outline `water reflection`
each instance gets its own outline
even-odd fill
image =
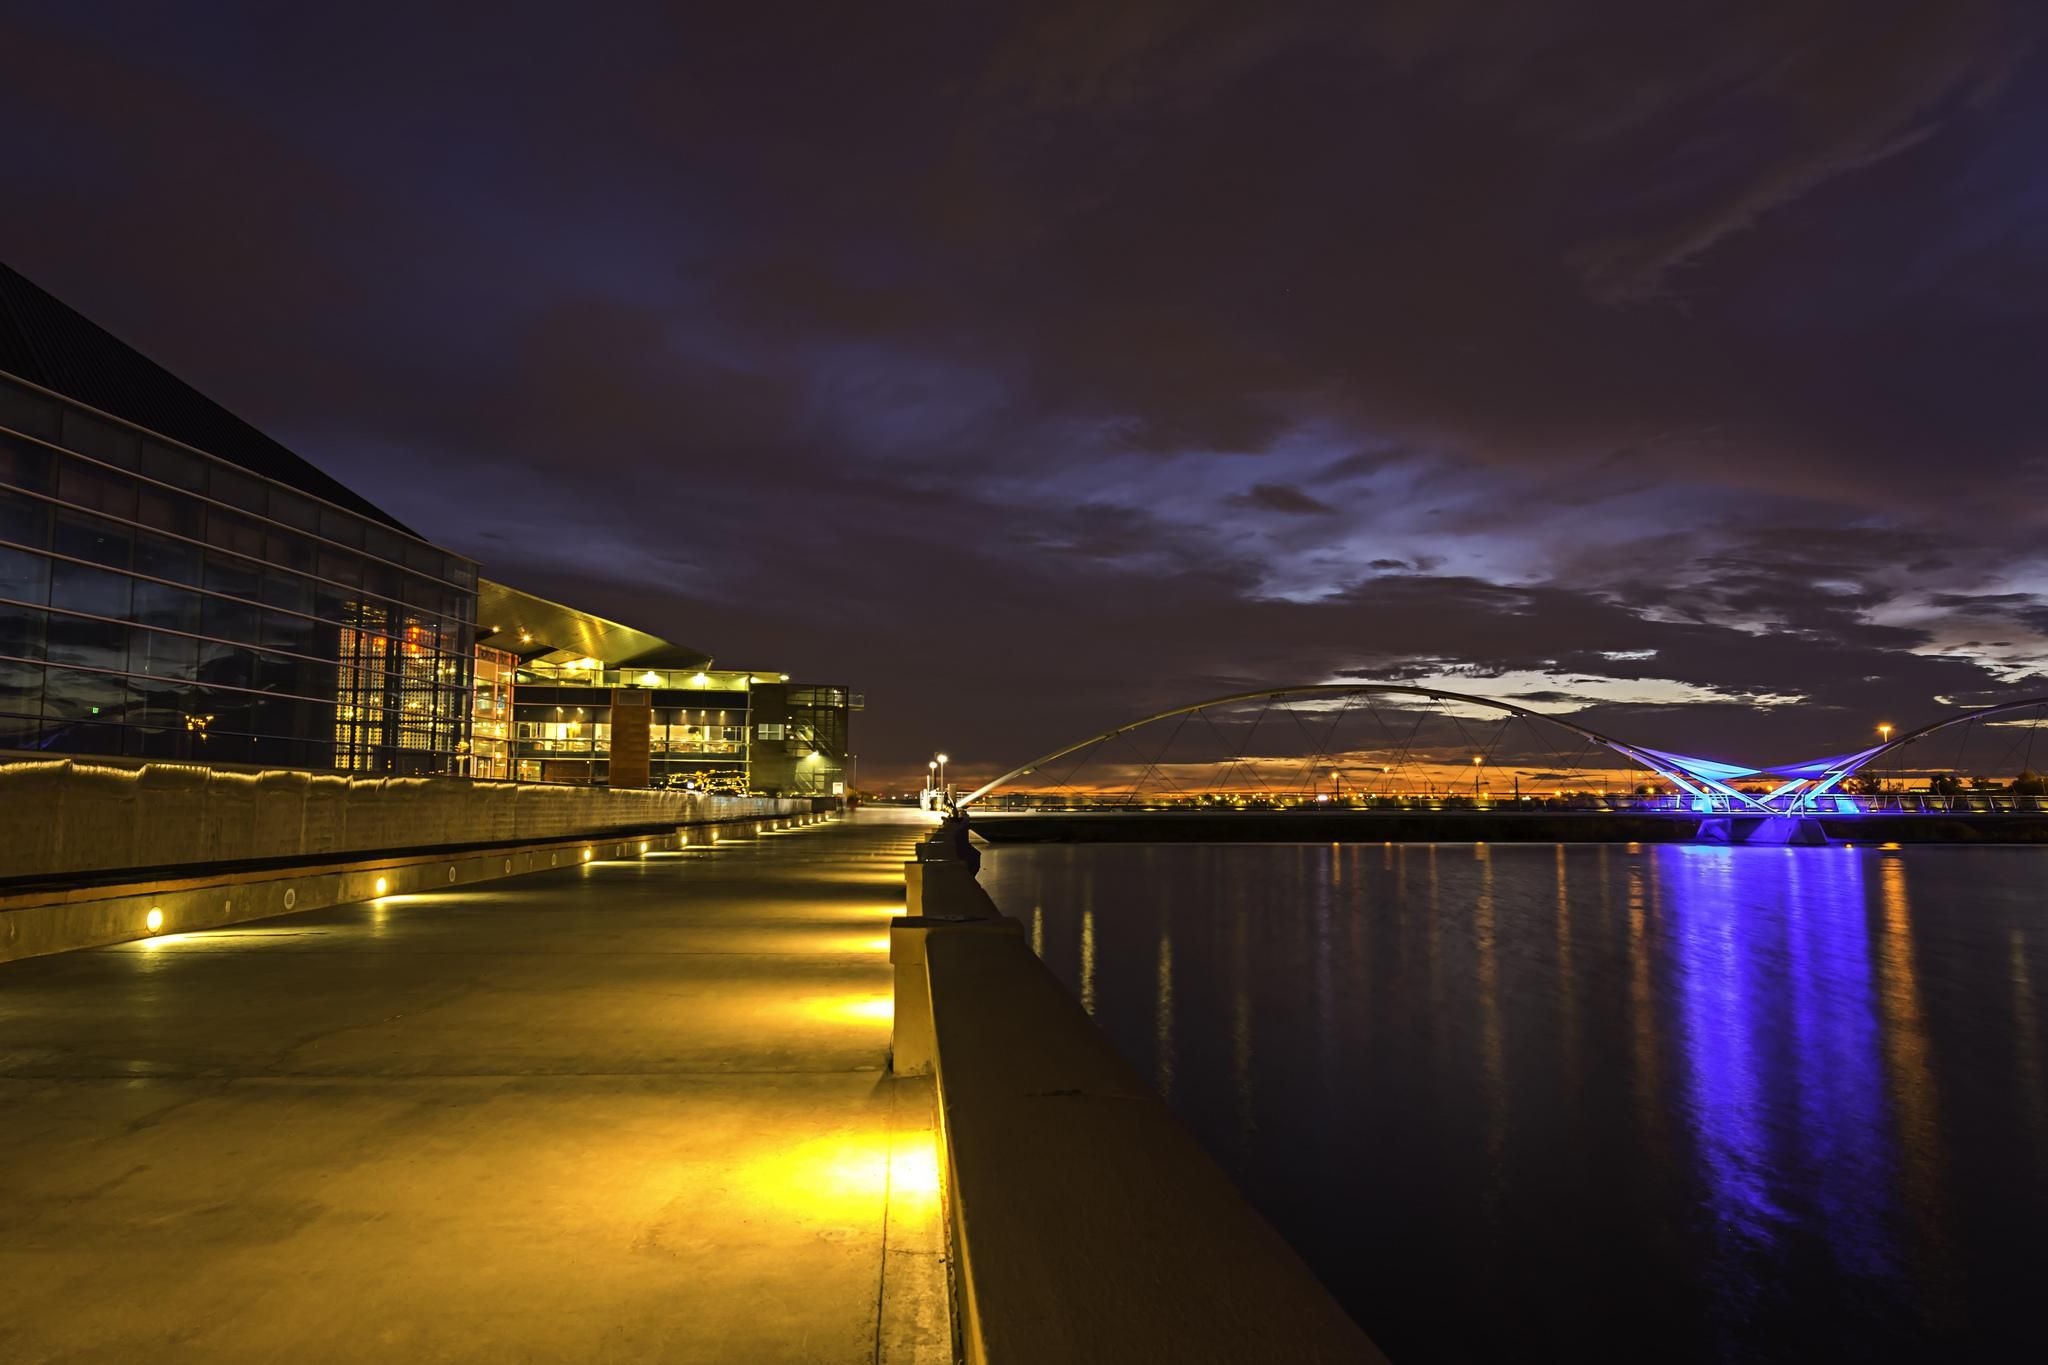
[[[1084,909],[1081,916],[1080,929],[1080,1001],[1085,1011],[1091,1015],[1095,1014],[1095,930],[1094,913],[1092,909]]]
[[[1173,1090],[1173,1028],[1174,1020],[1172,939],[1170,932],[1162,928],[1158,942],[1157,992],[1155,1014],[1155,1079],[1158,1092],[1170,1100]]]
[[[2029,1148],[2035,1154],[2037,1171],[2048,1146],[2048,1096],[2044,1096],[2038,1019],[2029,969],[2024,931],[2015,926],[2009,933],[2009,970],[2013,987],[2016,1048],[2020,1084],[2025,1095]]]
[[[1911,909],[1903,860],[1889,854],[1880,861],[1883,930],[1879,938],[1880,989],[1884,1018],[1884,1048],[1903,1170],[1903,1185],[1913,1216],[1918,1269],[1929,1290],[1922,1304],[1926,1315],[1937,1321],[1950,1315],[1957,1288],[1945,1254],[1946,1238],[1938,1093],[1933,1075],[1914,962]]]
[[[1451,845],[1362,847],[1006,848],[983,878],[1001,905],[1026,907],[1059,972],[1131,1063],[1145,1072],[1394,1358],[1409,1362],[1561,1354],[1688,1360],[2048,1358],[2048,1337],[2028,1305],[2048,1262],[2038,1247],[2048,1208],[2044,1058],[2035,982],[2048,966],[2039,852],[2012,851]]]

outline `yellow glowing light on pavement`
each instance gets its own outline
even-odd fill
[[[940,1178],[937,1144],[932,1132],[902,1132],[896,1135],[889,1176],[892,1200],[909,1199],[928,1206],[935,1206],[940,1192]]]
[[[159,931],[164,923],[164,915],[160,908],[152,907],[147,913],[145,922],[148,931],[152,933]]]
[[[582,852],[582,858],[585,862],[591,860],[593,856],[592,850],[586,847]]]
[[[783,1222],[837,1226],[881,1219],[886,1208],[890,1216],[936,1217],[941,1179],[936,1137],[929,1129],[888,1130],[880,1128],[802,1141],[780,1149],[765,1147],[738,1166],[734,1187],[764,1216]]]
[[[374,895],[381,897],[387,893],[388,885],[387,879],[383,877],[378,877],[374,884]]]
[[[803,1007],[806,1013],[823,1020],[837,1022],[881,1021],[886,1022],[893,1020],[893,994],[860,993],[817,997],[806,1002]]]

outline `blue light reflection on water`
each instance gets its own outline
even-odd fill
[[[1887,1192],[1896,1160],[1886,1139],[1887,1112],[1864,883],[1865,862],[1850,850],[1779,850],[1680,845],[1665,851],[1671,950],[1677,966],[1684,1040],[1686,1101],[1702,1174],[1711,1190],[1711,1228],[1722,1242],[1715,1283],[1732,1314],[1767,1293],[1786,1238],[1804,1228],[1818,1228],[1843,1275],[1883,1277],[1898,1270]]]
[[[2048,1343],[2017,1290],[2048,1272],[2037,1229],[2048,1223],[2048,1162],[2035,1149],[2045,1116],[2034,983],[2048,970],[2048,911],[2039,892],[2048,854],[2027,850],[1545,846],[1238,846],[999,849],[982,876],[1001,904],[1045,907],[1045,959],[1076,991],[1082,973],[1097,1022],[1144,1074],[1170,1056],[1173,1105],[1387,1349],[1404,1361],[1572,1352],[1708,1360],[1970,1356],[2018,1331]]]

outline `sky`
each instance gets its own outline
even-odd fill
[[[898,784],[942,747],[970,779],[1142,714],[1234,690],[1341,679],[1435,684],[1538,706],[1642,743],[1758,764],[1864,746],[1874,726],[2048,692],[2048,382],[2048,56],[2042,7],[1975,0],[1487,4],[1466,0],[1256,6],[1177,0],[1006,5],[34,4],[0,0],[0,136],[9,182],[0,258],[487,574],[754,667],[856,686],[862,785]]]

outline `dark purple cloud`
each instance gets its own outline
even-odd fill
[[[1578,703],[1645,741],[1760,758],[1855,740],[1870,722],[2044,687],[2048,399],[2034,360],[2048,348],[2048,202],[2037,185],[2048,114],[2037,11],[2003,3],[1568,4],[1510,7],[1444,0],[1261,6],[1068,4],[875,10],[614,6],[580,31],[557,6],[358,6],[332,18],[276,5],[0,7],[0,115],[13,182],[0,250],[17,267],[409,521],[519,583],[666,631],[730,660],[853,680],[871,697],[861,744],[872,776],[910,770],[941,743],[979,769],[1205,690],[1339,676],[1442,677]]]

